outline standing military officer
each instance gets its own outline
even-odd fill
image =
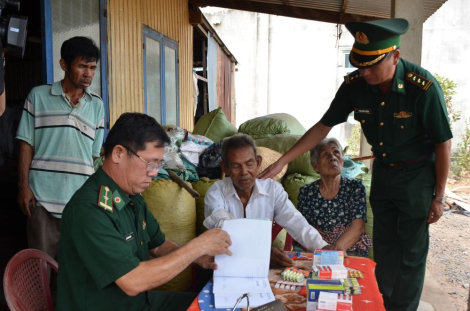
[[[409,25],[405,19],[391,19],[366,22],[346,22],[347,28],[356,39],[350,54],[350,63],[359,69],[346,76],[327,112],[292,148],[259,177],[266,178],[276,175],[284,165],[315,146],[327,135],[333,126],[346,121],[349,114],[354,111],[354,118],[359,121],[375,156],[370,199],[374,215],[374,253],[377,264],[376,276],[387,310],[417,310],[423,285],[429,240],[428,225],[437,221],[442,216],[446,181],[450,162],[451,132],[442,90],[434,77],[423,68],[400,58],[400,36],[408,31]]]

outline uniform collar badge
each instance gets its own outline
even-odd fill
[[[108,212],[113,213],[113,209],[112,205],[113,199],[113,195],[110,190],[107,186],[101,186],[99,196],[98,206]]]
[[[361,44],[366,44],[370,43],[370,42],[367,36],[364,32],[358,32],[360,31],[356,32],[355,38],[356,42],[360,43]]]
[[[119,210],[121,210],[125,205],[125,203],[117,189],[113,192],[114,200],[114,206]]]
[[[142,223],[143,230],[146,230],[146,222],[144,219]]]

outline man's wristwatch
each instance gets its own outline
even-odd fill
[[[434,196],[434,200],[441,202],[443,204],[445,204],[446,200],[446,196],[438,197],[440,196]]]

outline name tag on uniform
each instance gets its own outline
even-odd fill
[[[134,234],[133,232],[125,236],[125,240],[128,241],[130,241],[134,239]]]
[[[355,108],[354,111],[355,113],[364,114],[372,114],[372,109],[361,109]]]
[[[394,113],[394,117],[399,119],[410,118],[412,116],[412,112],[408,112],[402,111],[398,113]]]

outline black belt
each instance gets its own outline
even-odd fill
[[[387,164],[386,166],[393,168],[400,168],[416,163],[420,162],[429,158],[432,157],[433,153],[431,153],[424,156],[417,158],[405,161],[398,162]]]

